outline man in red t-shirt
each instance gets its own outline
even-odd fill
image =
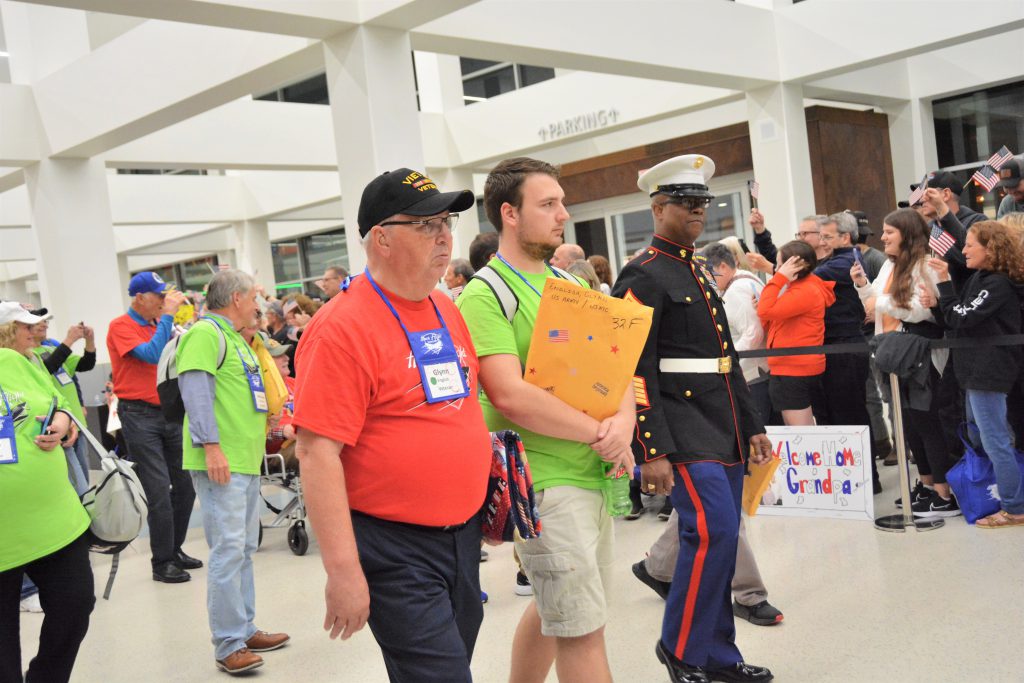
[[[478,361],[468,330],[452,301],[434,289],[450,261],[455,213],[475,206],[471,191],[441,193],[428,177],[405,168],[378,176],[363,191],[357,220],[367,255],[367,272],[348,280],[307,326],[298,348],[294,424],[298,432],[297,452],[301,462],[307,511],[318,536],[327,576],[325,629],[345,640],[368,622],[382,650],[391,680],[448,683],[471,681],[469,665],[482,617],[479,584],[480,511],[485,497],[491,458],[490,439],[477,398]]]
[[[175,291],[154,272],[141,272],[132,277],[128,292],[133,298],[127,313],[113,320],[108,328],[107,345],[112,367],[114,391],[119,400],[118,411],[129,456],[133,461],[147,497],[153,580],[165,583],[180,583],[190,580],[187,570],[203,567],[202,561],[187,555],[181,550],[195,498],[191,477],[182,470],[181,424],[165,421],[156,387],[157,366],[161,353],[172,336],[173,316],[186,298],[181,292]]]

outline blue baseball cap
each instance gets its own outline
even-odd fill
[[[173,289],[173,286],[164,282],[160,276],[153,272],[146,271],[137,274],[131,278],[128,289],[129,296],[134,296],[141,293],[154,293],[161,294]]]

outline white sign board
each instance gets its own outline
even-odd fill
[[[874,521],[870,434],[867,426],[826,426],[790,427],[768,426],[766,432],[775,455],[781,462],[758,507],[758,515],[802,516],[852,519]]]

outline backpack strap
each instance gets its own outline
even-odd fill
[[[485,266],[476,272],[471,279],[480,279],[492,290],[506,319],[511,324],[518,310],[519,300],[511,288],[498,271],[489,265]],[[575,277],[560,268],[549,266],[556,276],[574,283],[578,283]]]
[[[213,326],[217,330],[218,336],[218,354],[217,371],[221,368],[226,359],[226,338],[224,332],[217,323],[207,318],[202,318],[197,322],[207,322]]]

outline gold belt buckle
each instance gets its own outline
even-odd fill
[[[727,356],[725,357],[720,357],[718,360],[718,374],[727,374],[731,372],[732,366],[732,356]]]

